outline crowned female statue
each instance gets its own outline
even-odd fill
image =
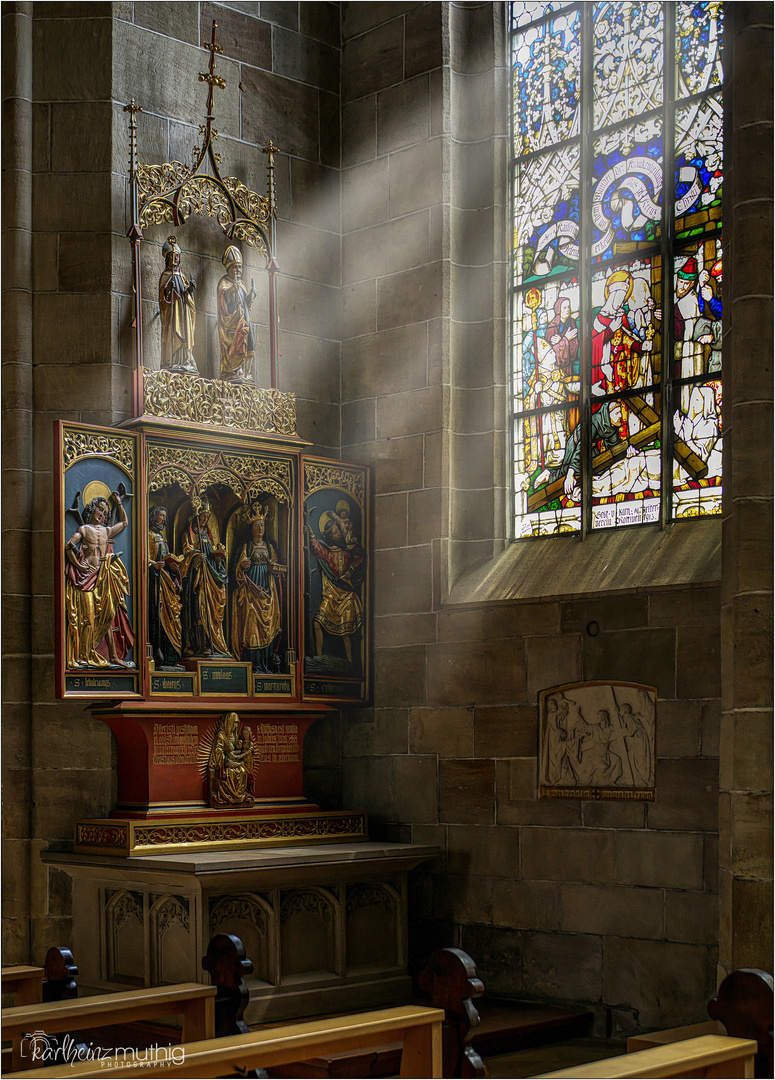
[[[278,561],[276,549],[266,537],[266,518],[269,508],[265,505],[255,505],[247,516],[251,536],[240,548],[235,562],[234,581],[235,589],[232,610],[232,647],[240,658],[251,661],[253,672],[275,674],[280,668],[279,646],[282,630],[280,574],[287,570]]]
[[[230,381],[249,381],[252,375],[252,367],[255,351],[251,320],[251,307],[256,294],[252,281],[249,293],[242,280],[243,264],[241,253],[237,247],[233,245],[227,248],[223,256],[223,262],[227,272],[219,281],[217,293],[217,315],[220,349],[220,379]]]

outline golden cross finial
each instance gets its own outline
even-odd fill
[[[131,98],[130,103],[123,107],[123,112],[130,112],[131,115],[130,122],[134,122],[135,114],[141,111],[143,111],[142,106],[136,104],[134,98]]]
[[[208,117],[212,117],[213,96],[214,86],[223,89],[226,87],[226,80],[215,74],[215,60],[216,54],[222,55],[222,48],[216,44],[216,36],[217,22],[213,21],[212,26],[212,36],[210,42],[203,42],[203,47],[210,52],[210,58],[208,72],[199,74],[199,81],[208,83],[210,89],[209,90],[207,102],[207,109]]]
[[[273,144],[271,138],[267,146],[261,151],[269,155],[279,152],[279,147]]]

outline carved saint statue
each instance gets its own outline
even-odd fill
[[[218,722],[209,757],[207,770],[209,789],[209,804],[215,806],[252,806],[254,785],[254,747],[250,731],[247,727],[240,727],[239,716],[235,711],[223,715]]]
[[[109,499],[117,506],[119,521],[109,526],[110,502],[102,494],[94,498],[84,507],[80,527],[66,544],[66,570],[65,599],[67,623],[66,660],[68,668],[134,667],[135,663],[124,661],[134,643],[134,635],[129,618],[126,599],[129,593],[129,580],[125,566],[113,548],[112,540],[127,527],[128,519],[118,492],[113,492]]]
[[[348,665],[353,666],[352,637],[362,628],[364,616],[360,592],[366,569],[366,556],[353,534],[348,513],[346,525],[341,515],[326,510],[320,517],[319,526],[323,541],[317,539],[307,524],[305,530],[310,548],[316,557],[321,574],[322,599],[313,619],[316,655],[321,656],[324,652],[324,632],[342,641]]]
[[[253,373],[254,341],[251,323],[251,307],[256,294],[252,281],[249,293],[242,280],[243,264],[241,253],[237,247],[233,245],[227,248],[222,259],[227,272],[218,283],[217,315],[220,349],[220,379],[234,381],[249,381]]]
[[[198,374],[193,354],[196,311],[193,294],[196,286],[193,280],[189,281],[180,271],[180,249],[175,236],[170,236],[161,249],[165,259],[165,269],[159,277],[159,306],[162,328],[161,353],[161,369]]]
[[[265,535],[267,506],[256,505],[250,510],[247,518],[250,528],[250,537],[240,548],[235,562],[231,644],[240,659],[251,661],[253,672],[274,674],[280,669],[279,645],[282,630],[281,613],[281,587],[280,574],[287,571],[278,561],[276,549]]]
[[[148,636],[152,651],[152,656],[157,669],[177,668],[182,654],[181,603],[181,593],[182,585],[179,567],[180,558],[170,552],[166,537],[167,511],[164,506],[152,506],[149,511],[148,558]]]
[[[195,499],[194,512],[184,533],[181,569],[183,580],[183,655],[189,657],[230,656],[224,639],[223,624],[226,602],[227,567],[225,551],[214,532],[217,527],[211,517],[209,501],[206,497]]]

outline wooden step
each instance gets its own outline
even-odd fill
[[[525,1002],[485,998],[476,1003],[481,1019],[470,1040],[472,1047],[484,1058],[491,1056],[586,1036],[589,1032],[594,1018],[591,1012]]]

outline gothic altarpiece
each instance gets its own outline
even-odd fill
[[[366,703],[370,695],[370,479],[368,467],[308,455],[296,430],[295,397],[278,389],[275,145],[267,145],[268,194],[259,196],[234,177],[221,177],[213,109],[214,90],[226,85],[216,71],[216,24],[209,50],[207,113],[192,167],[176,161],[160,165],[137,164],[138,105],[130,104],[131,245],[137,361],[133,388],[134,418],[109,430],[60,420],[55,439],[58,514],[57,695],[82,699],[116,736],[119,804],[106,819],[77,821],[73,856],[45,852],[43,861],[66,869],[75,879],[76,936],[101,932],[99,961],[77,952],[88,982],[103,987],[202,978],[197,964],[211,932],[240,932],[257,969],[252,989],[266,1018],[296,1014],[297,998],[314,987],[323,1008],[356,1000],[373,1003],[406,993],[406,878],[409,868],[436,851],[398,844],[385,861],[368,843],[364,813],[323,810],[303,798],[303,740],[310,725],[335,706]],[[215,218],[228,239],[216,293],[220,379],[200,378],[195,350],[196,284],[186,273],[179,240],[191,215]],[[145,230],[161,224],[167,233],[158,288],[162,361],[156,371],[145,365],[140,248]],[[270,389],[257,388],[252,310],[256,290],[244,284],[242,244],[264,256],[269,280]],[[323,845],[299,858],[288,845]]]

